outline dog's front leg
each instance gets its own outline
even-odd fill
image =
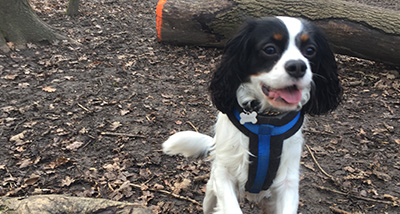
[[[272,195],[272,201],[275,205],[275,211],[272,213],[279,214],[296,214],[298,206],[299,198],[299,177],[301,150],[303,140],[300,131],[292,137],[284,142],[280,166],[276,177],[271,187]]]
[[[285,184],[284,184],[277,189],[276,212],[274,213],[279,214],[296,214],[297,212],[298,205],[299,199],[298,186],[299,188],[298,180],[294,179],[292,180],[284,180]]]
[[[226,214],[241,214],[242,212],[237,197],[234,178],[230,174],[227,168],[217,163],[213,164],[212,175],[210,179],[214,179],[208,182],[212,182],[213,186],[213,191],[214,189],[217,199],[217,205],[215,213]]]

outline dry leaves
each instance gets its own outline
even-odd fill
[[[70,162],[72,160],[69,158],[64,157],[60,157],[50,163],[47,167],[51,169],[54,169],[59,167]]]
[[[186,190],[191,184],[191,180],[184,178],[186,179],[184,179],[180,182],[178,182],[174,184],[173,193],[175,194],[179,194],[182,190]]]
[[[52,93],[56,91],[56,89],[50,86],[46,86],[42,87],[42,90],[46,92]]]
[[[13,136],[9,139],[11,142],[15,142],[16,145],[23,145],[24,143],[25,133],[27,132],[25,129],[24,131],[18,134]]]
[[[71,151],[75,151],[81,147],[84,143],[79,141],[76,141],[72,143],[67,146],[66,145],[66,149],[70,150]]]

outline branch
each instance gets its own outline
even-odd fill
[[[185,200],[190,202],[196,205],[201,205],[200,203],[195,200],[188,197],[175,194],[171,192],[165,190],[161,190],[152,188],[148,188],[150,189],[146,189],[148,190],[156,192],[158,192],[172,196],[175,198],[182,200]],[[143,185],[134,184],[130,184],[130,186],[141,189],[142,190]]]

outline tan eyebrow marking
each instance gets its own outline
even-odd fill
[[[300,36],[300,40],[303,42],[307,41],[309,39],[309,35],[307,34],[303,34]]]
[[[282,40],[283,39],[283,35],[279,33],[277,33],[273,35],[273,38],[276,40]]]

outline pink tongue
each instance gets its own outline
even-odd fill
[[[283,99],[288,103],[293,104],[299,103],[301,99],[301,90],[295,89],[281,89],[277,90],[274,90],[269,92],[268,96],[275,99],[279,98],[279,97]]]

